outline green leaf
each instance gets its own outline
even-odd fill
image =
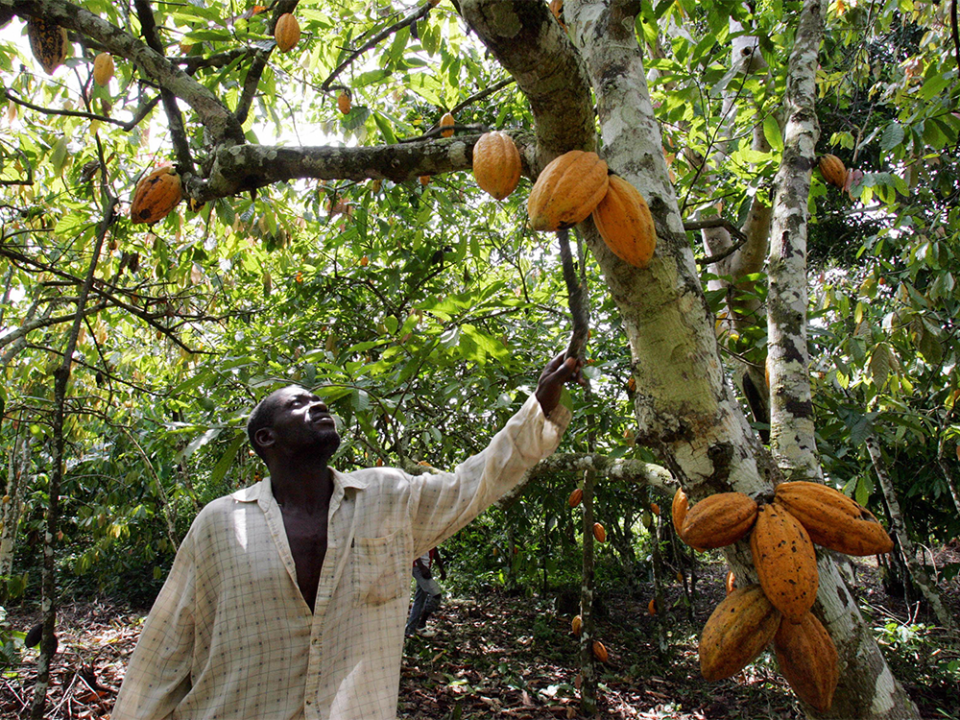
[[[396,138],[390,123],[380,113],[374,112],[372,114],[374,121],[381,133],[386,144],[396,144]]]
[[[231,441],[226,450],[216,464],[211,472],[211,482],[217,484],[221,481],[232,464],[236,455],[240,448],[246,442],[247,438],[246,434],[241,432]]]
[[[873,382],[878,388],[882,388],[885,384],[889,375],[891,367],[891,362],[890,349],[886,343],[881,343],[877,345],[871,357],[869,367]]]
[[[771,148],[778,152],[783,152],[783,140],[780,126],[775,116],[771,114],[764,119],[762,127],[764,135]]]
[[[881,137],[880,146],[882,150],[887,151],[891,150],[901,144],[904,138],[904,131],[901,125],[897,123],[892,123],[885,128]]]
[[[176,458],[178,461],[189,457],[201,447],[218,437],[223,429],[220,428],[210,428],[193,440],[181,451],[177,454]]]
[[[936,74],[926,79],[921,89],[920,94],[921,98],[925,100],[930,100],[939,95],[948,87],[953,80],[951,76],[946,74]]]
[[[64,138],[60,137],[54,145],[51,152],[51,163],[57,175],[61,173],[68,158],[68,149],[67,144]]]

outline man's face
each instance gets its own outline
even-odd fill
[[[312,447],[320,454],[329,457],[339,448],[340,440],[333,417],[326,406],[319,397],[300,387],[290,386],[274,393],[267,399],[273,409],[271,426],[258,432],[258,440],[262,446],[272,447],[275,451],[299,452]],[[261,437],[260,433],[265,431],[270,435]]]

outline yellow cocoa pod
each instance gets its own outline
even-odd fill
[[[586,219],[605,196],[609,184],[606,163],[594,153],[574,150],[556,158],[546,166],[537,179],[528,199],[527,205],[530,228],[541,231],[554,231],[571,227]]]
[[[473,172],[479,187],[498,200],[502,200],[511,194],[517,186],[521,177],[522,165],[519,151],[509,134],[499,131],[493,131],[482,135],[475,144],[473,150]]]
[[[593,212],[593,219],[602,238],[611,251],[622,260],[638,268],[643,268],[648,264],[653,255],[656,243],[656,232],[654,222],[647,203],[633,185],[617,175],[610,175],[608,191]]]
[[[572,620],[571,627],[573,634],[579,637],[581,633],[582,627],[582,619],[580,615],[576,615]]]
[[[835,645],[825,627],[812,613],[806,612],[797,623],[783,620],[774,638],[774,649],[782,674],[799,698],[813,706],[819,713],[825,713],[830,709],[838,680],[838,655]]]
[[[170,213],[182,199],[181,178],[174,168],[165,166],[154,170],[142,178],[136,186],[130,210],[131,221],[135,224],[142,223],[152,224],[160,220]]]
[[[65,60],[68,43],[67,31],[57,24],[39,17],[29,17],[27,21],[27,33],[33,55],[48,75],[52,75],[56,69]]]
[[[599,641],[594,641],[592,647],[593,653],[596,658],[602,663],[606,663],[608,660],[608,652],[604,645]]]
[[[568,504],[570,508],[574,508],[578,506],[581,502],[583,497],[583,490],[580,488],[576,488],[570,495],[568,499]]]
[[[681,528],[685,519],[688,509],[688,499],[682,488],[678,488],[674,496],[671,509],[673,525],[679,537],[681,533]]]
[[[338,96],[337,101],[337,105],[340,112],[345,115],[349,114],[352,108],[352,101],[350,95],[345,92],[341,92]]]
[[[778,504],[768,504],[759,508],[756,521],[750,539],[751,551],[760,582],[769,601],[790,620],[796,622],[811,608],[815,600],[818,586],[818,573],[814,546],[802,524]]]
[[[812,482],[797,481],[779,484],[776,489],[775,503],[783,507],[803,525],[813,542],[827,548],[851,555],[864,556],[890,552],[893,548],[893,541],[874,515],[846,495],[828,486]]]
[[[451,137],[454,133],[455,118],[451,113],[447,112],[441,118],[439,122],[439,127],[442,128],[441,133],[441,137]]]
[[[95,57],[93,69],[93,76],[95,83],[101,86],[106,86],[114,75],[115,67],[114,61],[112,55],[106,52],[102,52]]]
[[[596,540],[601,543],[605,542],[606,538],[606,534],[605,529],[602,524],[598,523],[594,523],[593,530],[593,534]]]
[[[299,41],[301,33],[299,23],[294,15],[290,13],[283,13],[277,21],[274,31],[274,36],[277,47],[282,53],[288,52],[296,46]]]
[[[818,164],[821,174],[826,182],[842,190],[846,180],[847,171],[843,163],[837,156],[830,154],[825,154],[819,158]]]
[[[687,512],[679,534],[686,543],[694,547],[708,549],[727,546],[741,539],[749,532],[757,518],[758,508],[757,503],[745,494],[737,492],[717,493],[702,500]]]
[[[715,609],[705,624],[700,640],[699,649],[701,672],[706,680],[715,681],[730,677],[737,673],[758,656],[774,636],[781,622],[781,614],[768,599],[759,585],[752,585],[732,591]]]

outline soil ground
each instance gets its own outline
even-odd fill
[[[501,717],[533,720],[581,717],[579,694],[579,643],[570,630],[570,614],[558,611],[556,599],[531,599],[490,591],[479,597],[448,597],[430,626],[437,635],[408,640],[404,653],[398,715],[401,720],[436,720]],[[691,623],[681,601],[684,593],[678,582],[665,588],[667,610],[653,617],[646,612],[652,588],[642,588],[632,597],[604,597],[595,635],[610,650],[607,663],[599,666],[599,717],[621,720],[635,719],[720,720],[737,718],[791,720],[804,714],[767,653],[732,679],[710,684],[700,677],[696,646],[699,629],[723,595],[723,564],[701,566]],[[48,719],[108,718],[144,615],[106,602],[75,603],[60,609],[59,653],[54,660],[53,684],[48,695]],[[903,682],[926,719],[960,719],[960,673],[944,672],[943,664],[960,659],[960,647],[935,630],[915,631],[916,622],[931,622],[880,588],[876,565],[855,563],[857,598],[879,636],[895,675]],[[7,668],[0,679],[0,718],[26,718],[36,671],[37,651],[25,651],[20,667]],[[38,619],[37,613],[10,612],[14,629],[25,630]],[[960,618],[960,592],[954,580],[944,598]],[[658,624],[663,622],[667,651],[659,650]]]

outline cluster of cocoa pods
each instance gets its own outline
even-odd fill
[[[885,530],[870,512],[840,492],[819,483],[797,481],[778,484],[772,503],[761,504],[741,493],[733,492],[711,495],[690,508],[684,490],[678,490],[673,499],[673,522],[679,538],[698,551],[734,544],[748,535],[759,584],[733,589],[728,575],[728,597],[717,606],[705,625],[700,642],[701,672],[707,680],[717,680],[735,675],[772,641],[782,674],[799,697],[824,713],[830,707],[838,678],[836,648],[827,631],[811,611],[816,597],[819,580],[814,544],[850,555],[863,556],[889,552],[894,544]]]
[[[645,200],[638,190],[621,177],[610,172],[606,163],[594,152],[573,150],[556,158],[546,166],[537,179],[528,199],[527,206],[530,228],[540,231],[554,231],[572,227],[591,216],[605,244],[620,259],[638,268],[644,268],[652,258],[656,244],[656,232],[652,215]]]

